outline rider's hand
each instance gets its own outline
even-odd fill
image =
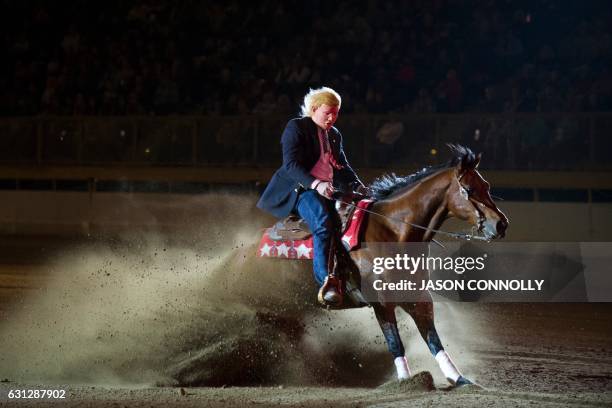
[[[361,194],[365,196],[371,196],[372,194],[369,188],[363,185],[364,184],[359,184],[355,190],[356,193]]]
[[[326,198],[330,199],[333,193],[333,187],[331,183],[329,182],[324,181],[320,180],[315,180],[315,182],[313,182],[313,188],[322,196]]]

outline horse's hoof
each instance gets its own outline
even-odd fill
[[[389,391],[396,392],[400,392],[431,391],[435,390],[434,381],[431,373],[425,371],[416,374],[409,378],[400,380],[392,380],[379,386],[379,388]]]
[[[474,383],[470,380],[462,376],[460,376],[455,383],[456,388],[457,387],[461,387],[467,385],[473,385]]]
[[[454,387],[450,387],[452,388],[450,389],[459,390],[462,392],[470,392],[475,391],[484,390],[484,387],[481,386],[462,376],[460,376],[458,380],[455,382]]]

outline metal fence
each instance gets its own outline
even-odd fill
[[[0,120],[0,164],[137,166],[276,166],[281,162],[280,139],[287,118],[248,116],[212,117],[177,116],[173,117],[65,117],[5,118]],[[612,114],[593,114],[550,114],[368,115],[343,115],[336,125],[344,135],[345,148],[353,166],[360,168],[418,167],[441,162],[448,158],[447,142],[464,144],[483,154],[482,168],[504,170],[612,170]]]

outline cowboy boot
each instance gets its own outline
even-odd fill
[[[329,275],[325,280],[319,291],[318,295],[318,299],[319,303],[325,306],[332,306],[336,307],[341,305],[343,300],[342,293],[340,287],[341,281],[335,276]]]

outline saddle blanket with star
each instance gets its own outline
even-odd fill
[[[293,259],[313,259],[313,247],[312,236],[303,240],[294,240],[276,241],[271,239],[269,235],[271,228],[269,228],[264,231],[258,247],[258,256],[263,257]],[[358,202],[351,218],[348,223],[342,236],[342,241],[346,249],[349,251],[355,248],[359,245],[362,226],[366,213],[363,209],[367,210],[374,201],[369,199],[365,199]]]

